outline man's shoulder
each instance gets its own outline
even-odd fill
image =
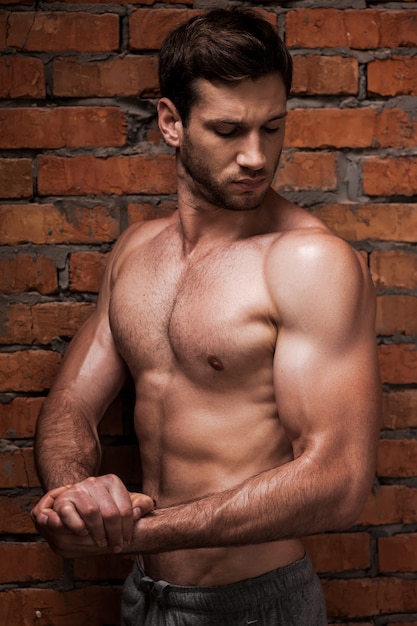
[[[359,255],[350,244],[331,231],[324,222],[303,208],[287,203],[284,212],[284,217],[280,219],[269,253],[271,262],[279,261],[280,265],[283,261],[292,263],[296,262],[298,266],[307,263],[310,267],[312,262],[321,260],[325,262],[339,259],[345,262],[347,257],[356,262]]]
[[[366,261],[349,243],[330,231],[323,222],[301,210],[296,219],[274,237],[266,258],[266,279],[272,291],[277,297],[292,300],[298,295],[303,299],[315,300],[318,294],[331,290],[335,293],[344,289],[353,293],[364,288],[364,284],[371,284]]]
[[[139,220],[130,225],[121,235],[117,243],[122,240],[124,245],[128,245],[139,246],[145,243],[160,233],[173,223],[173,219],[175,215],[175,212],[168,216],[146,220]]]
[[[146,220],[139,220],[130,225],[119,237],[114,247],[115,256],[127,256],[132,253],[135,249],[139,249],[150,241],[171,225],[175,216],[175,212],[169,216]]]
[[[154,239],[172,224],[175,218],[174,214],[165,217],[148,220],[141,220],[133,223],[120,235],[113,248],[111,260],[111,273],[113,282],[118,275],[121,268],[125,262],[141,251],[150,242]]]

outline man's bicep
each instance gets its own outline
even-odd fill
[[[288,332],[284,330],[277,344],[274,363],[274,381],[278,412],[281,420],[292,441],[297,455],[308,449],[319,448],[325,441],[343,454],[358,443],[362,444],[370,435],[374,437],[378,418],[380,386],[374,345],[371,339],[360,342],[352,340],[352,346],[345,346],[343,350],[331,350],[326,347],[325,342],[317,342],[301,333]]]
[[[306,468],[308,476],[314,477],[316,487],[320,492],[327,493],[340,527],[347,528],[355,522],[369,493],[375,474],[379,422],[380,384],[372,345],[358,345],[337,354],[321,351],[318,345],[288,336],[283,338],[282,345],[277,347],[274,376],[278,411],[281,422],[292,443],[294,457],[300,466]]]
[[[294,457],[305,461],[329,492],[334,494],[343,527],[351,525],[357,518],[368,494],[374,477],[379,427],[380,401],[381,391],[378,367],[373,312],[373,292],[365,274],[364,279],[350,280],[350,290],[334,289],[329,292],[324,289],[316,301],[305,289],[305,302],[299,302],[300,318],[296,312],[290,324],[283,326],[278,334],[274,367],[274,380],[278,411],[284,428],[292,442]]]

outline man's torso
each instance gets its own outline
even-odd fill
[[[117,348],[127,364],[135,382],[136,390],[135,426],[139,442],[143,469],[143,491],[155,498],[159,506],[168,506],[234,487],[250,477],[288,462],[293,458],[291,445],[281,425],[276,407],[273,380],[273,361],[278,329],[277,313],[270,295],[265,270],[266,258],[271,247],[280,238],[280,233],[267,233],[219,245],[184,257],[176,220],[170,220],[148,238],[138,238],[139,244],[131,247],[120,263],[110,305],[110,323]],[[299,541],[291,540],[266,544],[204,550],[192,550],[147,556],[144,564],[149,575],[178,584],[221,584],[255,576],[285,565],[302,556],[303,549]]]

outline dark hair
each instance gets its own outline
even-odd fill
[[[192,106],[198,100],[198,91],[195,86],[196,80],[202,78],[212,82],[235,82],[247,79],[255,79],[268,74],[277,73],[281,75],[288,95],[290,91],[292,78],[292,60],[287,48],[272,25],[253,10],[247,9],[214,9],[204,14],[193,18],[173,30],[167,37],[162,46],[159,59],[159,79],[161,96],[169,98],[175,105],[184,125],[188,123]]]

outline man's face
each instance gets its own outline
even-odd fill
[[[276,73],[255,80],[247,80],[232,85],[214,84],[200,78],[197,84],[199,99],[192,109],[188,126],[183,129],[179,150],[180,162],[187,185],[195,199],[224,209],[240,211],[256,209],[262,203],[276,172],[283,144],[286,108],[286,92],[281,77]]]

